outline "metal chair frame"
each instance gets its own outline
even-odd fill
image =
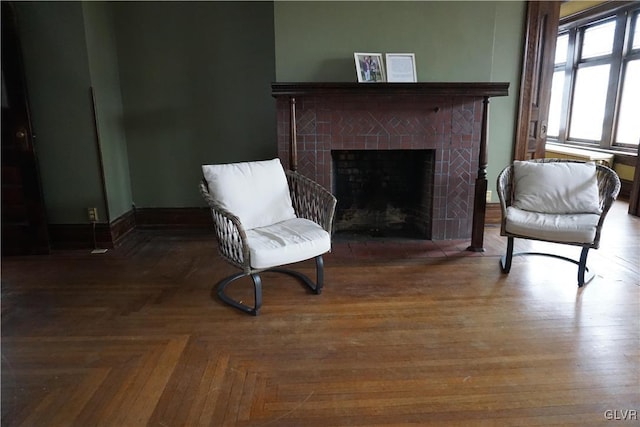
[[[620,190],[620,181],[616,173],[610,168],[600,164],[596,164],[596,170],[601,214],[597,226],[594,240],[589,243],[558,241],[514,234],[506,231],[506,221],[507,207],[512,205],[514,188],[513,181],[514,168],[513,164],[506,167],[497,177],[497,191],[502,213],[500,236],[507,236],[507,247],[506,254],[500,258],[501,271],[509,274],[514,256],[533,255],[547,256],[570,262],[578,265],[577,281],[580,288],[596,276],[587,268],[587,258],[590,248],[598,249],[603,225],[605,218]],[[582,247],[579,260],[559,255],[539,252],[522,252],[514,253],[514,238],[543,241],[554,243],[578,246]],[[569,159],[533,159],[532,162],[545,163],[563,162],[584,163],[584,161]]]

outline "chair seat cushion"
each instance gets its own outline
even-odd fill
[[[313,221],[302,218],[294,218],[271,225],[252,229],[246,232],[250,254],[252,268],[263,269],[281,265],[293,263],[309,259],[328,252],[331,246],[330,234]]]
[[[593,243],[596,234],[596,230],[600,215],[596,214],[547,214],[527,211],[511,206],[507,208],[505,231],[512,234],[555,242],[578,243]]]

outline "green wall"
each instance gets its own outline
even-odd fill
[[[104,215],[105,209],[100,174],[90,95],[91,79],[84,29],[83,5],[79,2],[19,2],[17,6],[17,16],[20,32],[31,111],[36,150],[39,160],[47,215],[49,223],[87,223],[86,207],[97,207]]]
[[[50,223],[87,223],[86,207],[99,207],[101,220],[113,220],[130,210],[132,203],[139,207],[182,207],[205,206],[197,191],[201,164],[270,158],[276,155],[275,102],[269,93],[272,81],[356,81],[353,51],[415,52],[419,81],[510,81],[510,97],[493,99],[491,104],[488,176],[492,182],[500,169],[510,162],[516,115],[525,9],[525,1],[491,2],[286,2],[18,2],[18,16],[47,212]],[[97,100],[96,110],[101,152],[96,142],[90,93],[92,86]],[[103,159],[104,191],[99,162],[100,153]]]
[[[49,222],[53,224],[88,223],[86,207],[98,207],[100,221],[114,220],[131,209],[132,204],[141,207],[189,207],[205,205],[196,188],[201,177],[200,164],[276,157],[275,104],[270,94],[270,83],[275,80],[273,6],[272,2],[17,2],[17,8],[38,156],[42,174],[44,197]],[[91,96],[92,87],[96,102],[96,118],[100,142],[98,151]],[[100,155],[104,172],[103,187]]]
[[[498,1],[496,5],[493,50],[493,58],[490,81],[498,81],[510,82],[509,96],[504,98],[492,98],[490,108],[488,165],[487,172],[489,182],[488,189],[492,191],[492,202],[498,202],[496,191],[496,179],[501,170],[512,162],[519,98],[522,63],[522,52],[524,41],[524,31],[526,16],[526,2]]]
[[[489,188],[493,190],[495,180],[500,170],[511,161],[521,64],[522,37],[527,3],[523,1],[472,2],[416,1],[359,2],[296,2],[283,1],[275,3],[276,76],[278,81],[356,81],[353,52],[401,53],[415,52],[418,81],[468,82],[475,81],[510,82],[509,97],[492,99],[490,110],[489,161],[488,172]]]
[[[120,70],[133,197],[136,207],[189,207],[205,205],[196,187],[202,175],[201,164],[272,158],[277,156],[275,103],[270,94],[270,83],[275,80],[273,29],[273,4],[268,2],[115,2],[115,15]]]
[[[95,110],[100,149],[104,171],[104,184],[108,210],[105,216],[99,215],[103,220],[114,220],[130,210],[132,205],[132,199],[126,136],[123,121],[123,110],[114,30],[112,9],[108,3],[100,2],[84,2],[83,7],[87,49],[95,104]]]
[[[486,81],[490,78],[496,3],[491,2],[445,2],[441,1],[425,2],[416,1],[402,2],[396,1],[348,2],[292,2],[284,1],[275,3],[276,74],[279,81],[356,81],[353,55],[354,51],[365,52],[415,52],[418,81]]]

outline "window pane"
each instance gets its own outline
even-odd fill
[[[634,34],[632,40],[633,40],[632,45],[632,49],[635,49],[640,48],[640,31],[639,18],[640,14],[636,13],[635,17],[634,18],[635,23],[634,27],[635,29]]]
[[[567,60],[567,53],[568,47],[569,35],[565,33],[566,34],[560,35],[557,39],[556,45],[555,60],[555,64],[565,63]]]
[[[601,139],[610,65],[605,64],[596,66],[582,68],[577,71],[576,82],[572,107],[572,113],[569,138],[583,139],[597,141]]]
[[[616,134],[616,142],[627,144],[638,144],[640,139],[640,97],[637,95],[640,94],[640,60],[635,60],[628,63],[627,66],[623,85],[621,102],[618,120],[618,126]]]
[[[562,102],[565,77],[565,72],[563,70],[554,72],[553,76],[549,112],[547,131],[548,136],[558,137],[559,133]]]
[[[610,54],[612,51],[616,21],[610,21],[587,28],[584,32],[584,36],[582,46],[582,58],[590,58]]]

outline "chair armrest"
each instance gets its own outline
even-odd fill
[[[620,190],[621,185],[620,180],[616,172],[604,165],[596,164],[599,197],[600,199],[600,208],[605,213],[609,210],[614,201],[616,200]]]
[[[502,218],[500,222],[500,235],[504,237],[506,232],[505,228],[507,224],[507,209],[511,204],[513,200],[513,164],[503,169],[498,176],[496,183],[496,191],[498,194],[498,200],[500,200],[500,208],[502,211]]]
[[[214,224],[214,228],[218,243],[218,249],[221,255],[231,263],[242,269],[248,274],[250,271],[250,258],[247,240],[246,233],[240,222],[239,218],[219,205],[210,194],[207,186],[205,182],[201,182],[199,188],[201,194],[211,209]]]
[[[620,180],[616,172],[604,165],[596,164],[597,178],[601,212],[599,221],[596,228],[596,235],[594,239],[593,247],[598,248],[603,224],[608,212],[619,193],[621,186]]]
[[[303,218],[316,222],[324,229],[331,234],[334,214],[337,201],[333,195],[323,187],[312,180],[294,171],[286,171],[288,181],[294,210],[297,216]]]
[[[511,206],[513,194],[513,166],[511,165],[503,170],[497,177],[496,189],[500,204],[502,213],[501,226],[501,234],[504,235],[505,230],[504,230],[506,223],[507,207]]]

